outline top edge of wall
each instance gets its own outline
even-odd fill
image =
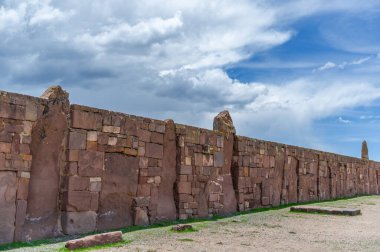
[[[8,97],[9,98],[20,99],[24,99],[38,101],[38,102],[46,104],[48,101],[46,99],[38,97],[22,94],[17,93],[9,92],[2,90],[0,90],[0,98]]]
[[[316,149],[306,148],[307,147],[298,146],[282,143],[265,140],[261,139],[248,137],[244,136],[236,135],[239,139],[257,142],[263,142],[280,146],[280,147],[289,148],[296,148],[305,151],[313,152],[318,155],[322,154],[323,155],[333,155],[348,159],[352,159],[357,161],[364,162],[366,161],[378,163],[377,161],[373,160],[364,160],[360,158],[331,152],[324,151]]]
[[[134,115],[121,112],[111,111],[112,110],[101,109],[93,107],[85,106],[86,105],[71,104],[71,109],[84,111],[88,112],[92,112],[102,114],[110,114],[125,117],[132,119],[148,120],[151,122],[159,123],[161,124],[165,124],[165,121],[157,119],[152,119],[152,118]]]

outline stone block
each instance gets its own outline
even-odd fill
[[[82,150],[86,149],[86,145],[87,139],[86,132],[78,131],[73,131],[69,133],[69,149],[72,150]]]
[[[102,118],[100,114],[92,112],[89,112],[75,109],[71,111],[72,127],[75,128],[91,130],[96,130],[100,131],[102,128]]]
[[[17,104],[12,104],[1,101],[0,102],[0,118],[6,118],[20,120],[24,120],[25,118],[25,106],[15,105]]]
[[[65,207],[66,211],[74,212],[91,211],[96,211],[98,208],[98,193],[85,191],[69,191],[64,193]]]
[[[117,137],[109,137],[108,140],[108,145],[115,146],[116,146],[117,142]]]
[[[25,223],[25,220],[27,208],[27,201],[25,200],[17,200],[16,216],[15,221],[15,226],[20,227]]]
[[[195,166],[202,166],[203,164],[203,155],[200,153],[195,153],[194,156],[195,162]]]
[[[15,222],[16,208],[16,197],[17,181],[15,172],[4,172],[0,171],[0,244],[13,242],[15,226],[14,227]]]
[[[29,187],[29,178],[27,178],[21,177],[18,181],[17,195],[17,199],[20,200],[27,200]]]
[[[192,166],[186,165],[181,165],[180,170],[180,174],[183,175],[192,175]]]
[[[62,222],[62,228],[64,233],[68,235],[81,234],[83,234],[95,231],[96,225],[97,216],[96,212],[92,211],[87,211],[85,212],[64,212],[63,211],[61,220]]]
[[[89,141],[87,141],[86,146],[86,150],[95,151],[97,151],[97,142]]]
[[[77,249],[90,247],[102,245],[115,243],[123,241],[122,235],[121,231],[115,231],[117,232],[112,232],[94,235],[90,236],[86,236],[86,237],[74,240],[68,241],[65,245],[65,247],[71,251]]]
[[[77,162],[79,159],[79,150],[69,150],[68,157],[69,155],[69,161],[72,162]]]
[[[138,151],[136,149],[128,148],[124,148],[124,152],[123,150],[124,154],[125,154],[129,156],[136,156],[138,155]]]
[[[191,194],[191,182],[184,182],[180,181],[182,182],[177,182],[177,189],[179,194]]]
[[[90,178],[90,185],[89,190],[93,192],[100,192],[101,190],[101,178],[99,177],[93,177],[95,178]]]
[[[148,167],[148,176],[153,176],[151,177],[156,176],[162,175],[161,174],[161,167]]]
[[[89,141],[96,142],[97,140],[97,135],[98,135],[97,131],[88,131],[87,134],[87,141]]]
[[[140,141],[146,142],[150,142],[151,138],[151,134],[152,134],[150,131],[141,129],[138,129],[137,134],[138,137]]]
[[[26,103],[25,120],[32,121],[36,121],[38,116],[38,109],[36,103],[35,103],[31,101],[27,101]]]
[[[161,133],[165,133],[165,130],[166,126],[164,125],[156,125],[156,127],[155,131]]]
[[[154,143],[163,144],[163,134],[155,132],[152,132],[151,137],[151,142]]]
[[[149,218],[146,209],[141,207],[135,207],[134,225],[139,226],[148,226],[149,224]]]
[[[137,195],[141,197],[142,196],[146,196],[146,197],[150,196],[151,188],[152,187],[148,184],[141,184],[143,185],[138,185],[138,188]]]
[[[11,143],[12,141],[12,134],[7,132],[0,132],[0,142]]]
[[[145,153],[146,157],[157,158],[162,159],[163,155],[163,146],[158,144],[152,143],[147,143],[146,146],[146,151]]]
[[[70,176],[69,179],[68,185],[68,189],[72,191],[85,191],[89,189],[90,183],[90,179],[87,177],[74,176]]]
[[[0,142],[0,153],[7,153],[5,154],[11,153],[12,146],[11,143],[8,143]]]
[[[0,170],[5,170],[6,166],[5,168],[5,154],[4,153],[0,153]]]
[[[203,155],[202,162],[204,167],[205,166],[213,166],[213,162],[214,160],[213,155]]]
[[[81,151],[79,152],[78,165],[78,174],[81,176],[96,177],[101,176],[103,170],[104,162],[104,154],[103,152],[93,151]]]
[[[149,159],[146,157],[140,157],[139,160],[139,168],[142,169],[148,168]]]
[[[222,152],[216,152],[214,155],[214,163],[215,167],[223,167],[224,163],[224,153]]]

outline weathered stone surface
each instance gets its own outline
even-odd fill
[[[368,160],[369,159],[368,150],[368,146],[366,141],[364,140],[362,143],[361,155],[362,159]]]
[[[133,224],[132,199],[136,196],[138,181],[138,158],[115,153],[116,154],[107,153],[105,156],[105,169],[102,175],[102,189],[100,195],[97,226],[97,230],[103,230],[126,227]]]
[[[89,247],[102,245],[120,242],[123,240],[121,231],[115,231],[117,232],[112,232],[100,234],[89,236],[79,239],[68,241],[65,245],[66,249],[73,250],[81,248],[85,248]]]
[[[193,228],[193,226],[189,224],[178,224],[174,226],[172,226],[172,230],[175,231],[179,231],[179,232],[188,230],[192,230]]]
[[[290,208],[291,211],[298,212],[317,213],[329,214],[336,215],[341,215],[354,216],[362,214],[360,209],[344,208],[325,207],[317,206],[295,206]]]
[[[157,202],[152,202],[157,204],[157,211],[156,220],[175,220],[177,216],[176,215],[176,210],[174,198],[173,196],[174,194],[173,190],[176,179],[176,144],[175,125],[173,120],[166,120],[164,125],[161,127],[156,127],[156,130],[160,130],[162,133],[161,128],[165,131],[164,138],[162,166],[162,170],[161,175],[162,180],[158,189],[158,195]]]
[[[163,156],[163,146],[158,144],[152,143],[147,143],[146,146],[146,150],[145,155],[146,157],[157,158],[162,158]]]
[[[147,212],[147,210],[140,207],[135,207],[134,225],[139,226],[148,226],[149,224],[149,218]]]
[[[62,215],[61,219],[63,231],[66,234],[72,235],[75,234],[83,234],[95,231],[96,225],[97,214],[93,211],[87,211],[85,212],[63,212]]]
[[[101,131],[102,129],[102,119],[101,115],[97,113],[84,111],[76,109],[71,110],[72,127],[75,128],[91,130],[96,130]]]
[[[80,131],[71,131],[69,134],[69,149],[72,150],[82,150],[86,149],[86,142],[87,135],[86,137],[86,132]]]
[[[27,217],[20,235],[20,240],[32,240],[50,237],[59,234],[57,225],[58,213],[58,200],[59,192],[60,170],[64,169],[67,137],[68,131],[68,121],[69,107],[68,94],[59,87],[53,87],[46,91],[43,97],[47,99],[47,104],[43,116],[37,121],[32,133],[31,153],[33,157],[28,198]]]
[[[104,154],[103,152],[95,151],[81,151],[79,152],[78,163],[78,173],[80,176],[84,176],[93,177],[101,176],[103,170],[104,160]]]
[[[16,197],[17,181],[15,172],[10,172],[0,171],[0,244],[13,242],[15,226],[16,204]]]
[[[98,210],[98,193],[94,192],[84,191],[69,191],[64,194],[64,199],[65,209],[68,211],[78,212],[83,211],[94,211]]]
[[[213,129],[224,133],[231,133],[235,134],[236,132],[232,119],[228,111],[227,110],[220,112],[214,119],[213,125]]]

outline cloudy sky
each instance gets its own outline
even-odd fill
[[[214,115],[224,109],[230,110],[239,134],[262,139],[325,150],[360,157],[361,140],[366,139],[369,145],[370,158],[380,160],[380,31],[380,0],[300,0],[296,1],[212,0],[165,0],[134,1],[110,0],[106,1],[88,0],[39,0],[0,0],[0,89],[38,96],[50,85],[59,84],[69,91],[72,103],[82,104],[160,119],[172,118],[177,122],[211,128]]]

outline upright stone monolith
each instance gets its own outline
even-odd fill
[[[364,140],[362,143],[361,155],[362,159],[368,160],[369,159],[368,150],[367,142]]]
[[[237,211],[237,202],[235,192],[233,185],[232,175],[232,164],[233,148],[234,138],[236,131],[231,117],[228,111],[226,110],[221,112],[214,118],[213,125],[213,129],[220,132],[224,134],[223,149],[223,167],[220,175],[222,176],[223,180],[222,189],[223,187],[223,211],[220,213],[225,215],[233,213]]]

